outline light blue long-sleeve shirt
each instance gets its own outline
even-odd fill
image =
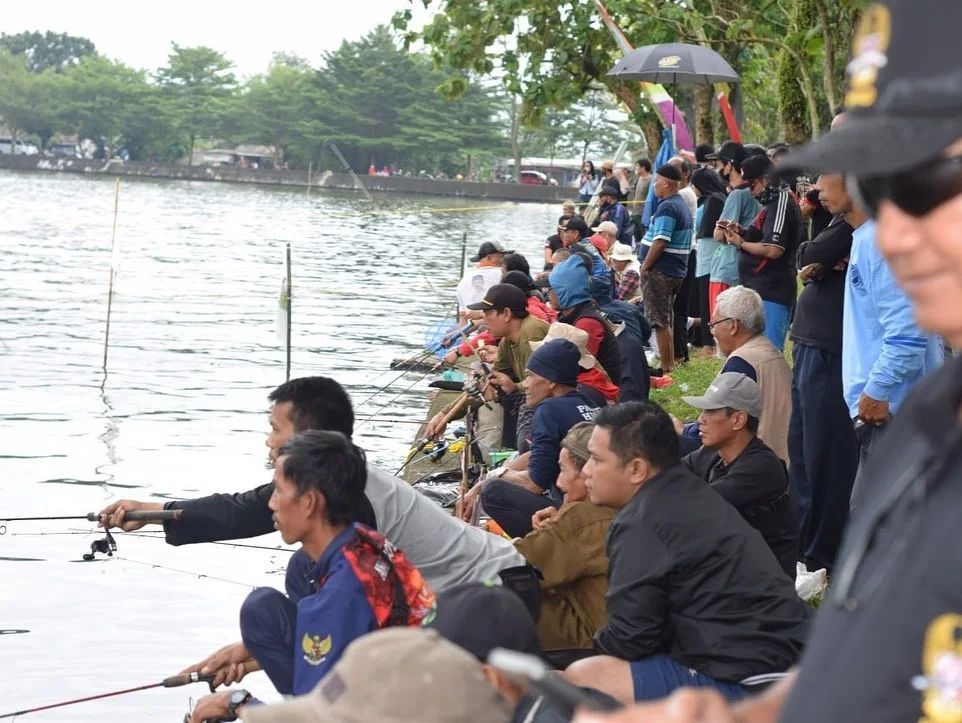
[[[862,393],[878,401],[888,401],[890,413],[895,413],[907,393],[918,380],[943,362],[943,349],[938,337],[926,334],[917,325],[909,299],[897,284],[886,261],[877,247],[875,221],[868,221],[854,231],[849,265],[846,277],[843,324],[842,372],[844,397],[853,419],[858,415],[858,402]]]

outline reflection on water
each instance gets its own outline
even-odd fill
[[[223,491],[240,491],[270,480],[265,468],[266,394],[284,379],[284,350],[277,340],[277,310],[286,241],[293,249],[293,376],[325,374],[345,384],[357,406],[358,442],[385,468],[397,469],[416,426],[424,416],[426,377],[387,370],[391,359],[419,354],[432,322],[451,317],[465,231],[470,257],[481,241],[496,238],[526,254],[535,269],[541,266],[541,242],[559,215],[555,207],[507,204],[495,210],[452,211],[491,203],[378,195],[373,205],[355,193],[316,194],[218,184],[123,181],[117,234],[122,254],[112,313],[107,378],[102,365],[114,187],[112,179],[0,172],[4,222],[0,229],[0,516],[85,514],[120,496],[160,500]],[[171,548],[152,535],[117,535],[118,554],[106,562],[71,565],[99,534],[58,536],[63,523],[10,523],[0,545],[0,658],[1,712],[157,681],[237,637],[237,612],[247,590],[260,583],[280,586],[287,557],[276,534],[257,541],[269,550],[226,545]],[[32,721],[177,720],[187,710],[187,696],[203,694],[198,689],[151,691],[35,714]],[[260,673],[245,683],[266,699],[273,693]]]

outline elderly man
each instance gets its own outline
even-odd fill
[[[962,546],[958,545],[962,487],[962,360],[954,359],[913,388],[867,463],[873,489],[850,519],[827,600],[822,604],[796,676],[765,695],[732,709],[715,694],[688,690],[663,703],[618,714],[617,721],[650,722],[739,721],[797,723],[813,721],[958,721],[962,588],[958,583]],[[846,104],[850,114],[847,123],[791,158],[791,162],[851,175],[867,212],[878,220],[877,244],[898,283],[908,295],[921,328],[962,348],[962,98],[962,58],[958,51],[958,28],[962,23],[962,4],[931,0],[890,0],[870,5],[864,11],[854,39]]]
[[[682,178],[681,171],[674,165],[666,164],[658,168],[654,181],[654,194],[660,200],[645,236],[638,249],[642,293],[647,321],[655,331],[662,370],[667,377],[674,365],[673,334],[673,303],[686,275],[693,231],[693,219],[687,205],[678,193]]]
[[[603,221],[595,227],[595,234],[591,239],[593,244],[595,238],[600,237],[603,244],[601,248],[596,247],[603,256],[607,259],[610,251],[614,245],[618,240],[618,227],[613,221]]]
[[[716,377],[704,395],[697,397],[682,397],[683,401],[700,410],[699,421],[701,438],[704,446],[683,458],[682,463],[734,506],[750,525],[759,531],[787,575],[794,579],[799,547],[799,523],[797,509],[790,493],[785,465],[757,436],[762,407],[761,391],[755,382],[743,374],[725,372]]]
[[[758,437],[772,449],[781,460],[788,462],[787,440],[792,408],[792,373],[784,357],[765,336],[765,314],[761,297],[754,291],[742,286],[735,286],[720,294],[709,327],[722,354],[728,357],[721,372],[736,372],[744,374],[757,383],[762,394],[763,404]]]
[[[723,498],[679,464],[677,439],[669,415],[652,402],[629,402],[605,408],[598,414],[588,448],[590,455],[584,470],[590,502],[619,510],[608,534],[608,623],[595,635],[595,647],[602,655],[579,661],[567,669],[564,676],[576,684],[596,688],[624,702],[659,698],[682,686],[712,687],[731,700],[747,694],[741,682],[752,676],[783,671],[796,661],[804,639],[809,612],[759,534]]]

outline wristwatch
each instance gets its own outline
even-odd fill
[[[252,694],[248,691],[244,689],[239,689],[237,690],[231,691],[228,704],[228,712],[235,720],[237,716],[237,709],[247,703],[252,698]]]

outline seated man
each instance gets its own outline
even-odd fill
[[[518,550],[541,573],[542,607],[537,626],[542,646],[547,649],[576,648],[590,648],[594,634],[606,623],[605,599],[608,561],[605,546],[608,529],[614,517],[612,508],[595,505],[588,501],[583,469],[588,457],[587,444],[593,428],[591,422],[582,422],[573,426],[563,440],[559,458],[558,489],[565,494],[563,504],[560,508],[549,507],[535,513],[532,522],[534,530],[515,543]]]
[[[562,440],[572,426],[580,421],[590,421],[600,408],[577,389],[580,353],[574,344],[564,339],[555,339],[544,344],[528,358],[525,382],[527,404],[534,409],[531,449],[526,470],[502,469],[495,472],[473,488],[465,497],[463,508],[466,517],[473,514],[473,507],[479,495],[485,510],[510,537],[521,537],[532,530],[532,514],[543,508],[560,504],[561,496],[555,485],[558,475],[558,459]]]
[[[756,382],[762,395],[763,405],[758,436],[784,462],[788,462],[788,432],[792,408],[791,397],[792,373],[782,353],[776,349],[765,335],[765,311],[762,299],[755,291],[742,286],[735,286],[719,294],[709,326],[719,349],[727,358],[722,371],[743,373]]]
[[[531,353],[529,342],[543,339],[549,326],[546,322],[530,314],[527,307],[527,294],[511,284],[500,283],[490,287],[481,302],[469,306],[469,310],[482,312],[483,322],[494,337],[500,339],[496,358],[484,360],[494,362],[489,387],[495,387],[500,390],[500,402],[504,408],[503,447],[522,450],[531,424],[531,410],[523,403],[523,390],[518,389],[525,372],[525,365]],[[425,436],[434,438],[442,435],[445,429],[444,420],[450,409],[446,409],[431,419],[425,430]]]
[[[376,525],[379,532],[403,549],[431,586],[438,590],[471,581],[485,581],[518,569],[525,562],[509,542],[462,523],[445,512],[409,485],[369,462],[365,492],[373,512],[366,521]],[[183,509],[182,519],[164,523],[166,542],[175,545],[252,537],[273,532],[275,528],[268,504],[274,486],[270,482],[243,493],[215,494],[191,500],[161,502],[116,501],[100,512],[103,524],[131,531],[143,526],[144,522],[124,521],[124,512],[130,510]],[[281,449],[297,433],[315,429],[338,431],[350,438],[354,429],[354,414],[350,399],[343,387],[333,379],[316,376],[293,379],[271,391],[270,431],[265,442],[269,450],[269,465],[275,464]],[[300,590],[301,595],[311,594],[311,587],[305,576],[312,564],[307,556],[299,550],[288,565],[287,588]]]
[[[651,402],[629,402],[605,408],[597,416],[589,446],[590,458],[584,469],[590,501],[619,510],[610,530],[607,545],[609,561],[607,606],[608,622],[595,636],[595,648],[603,655],[578,661],[567,669],[564,676],[575,684],[598,688],[623,702],[664,697],[680,686],[712,687],[731,700],[746,694],[740,682],[752,676],[787,671],[799,657],[810,612],[760,536],[728,502],[680,465],[677,436],[667,413]]]
[[[756,436],[762,408],[762,397],[757,384],[745,375],[727,371],[716,377],[704,395],[699,397],[681,397],[685,402],[702,411],[699,418],[701,440],[704,446],[683,458],[683,464],[702,479],[738,510],[748,523],[759,531],[787,574],[794,580],[799,550],[799,521],[796,507],[789,490],[785,464]]]
[[[251,591],[240,610],[241,643],[234,644],[229,659],[235,670],[228,676],[236,681],[252,670],[264,670],[279,693],[301,695],[309,692],[340,658],[345,648],[354,640],[371,631],[392,626],[418,626],[435,611],[435,596],[416,568],[389,541],[356,521],[366,511],[366,462],[364,453],[339,432],[309,431],[295,436],[282,450],[274,471],[273,490],[269,503],[275,525],[286,544],[300,543],[313,565],[308,574],[312,590],[309,595],[285,595],[268,586]],[[204,702],[207,707],[220,700],[226,708],[231,693],[221,693]]]

